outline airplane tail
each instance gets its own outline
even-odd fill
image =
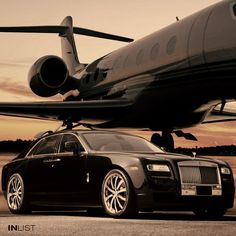
[[[62,22],[61,25],[66,27],[65,31],[59,34],[59,35],[61,38],[62,57],[66,63],[70,74],[72,75],[76,73],[75,72],[84,67],[79,61],[77,53],[76,46],[74,38],[73,29],[73,23],[72,18],[71,16],[67,16]]]
[[[79,27],[73,27],[72,22],[72,17],[68,16],[62,21],[61,25],[45,26],[22,26],[0,27],[0,32],[4,32],[31,33],[58,33],[61,38],[62,50],[62,56],[66,63],[69,71],[70,75],[72,75],[78,70],[85,66],[79,62],[74,39],[74,34],[86,35],[87,36],[107,39],[126,42],[131,42],[134,40],[129,38],[111,34],[110,34]]]

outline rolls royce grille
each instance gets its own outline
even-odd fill
[[[219,184],[218,174],[217,169],[216,167],[195,166],[180,166],[180,170],[182,183],[189,184],[189,183],[194,184]]]

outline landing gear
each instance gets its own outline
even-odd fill
[[[162,132],[162,138],[163,146],[166,150],[170,152],[174,152],[174,140],[172,135],[170,134],[172,133],[166,132]]]
[[[174,151],[174,141],[173,137],[170,132],[164,131],[162,133],[162,137],[160,134],[156,133],[153,134],[151,138],[151,142],[162,148],[167,151],[172,152]]]

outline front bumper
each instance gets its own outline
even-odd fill
[[[183,178],[180,176],[178,168],[172,168],[173,171],[167,176],[158,176],[148,173],[146,181],[142,188],[136,190],[137,202],[138,206],[140,210],[189,210],[191,211],[197,209],[222,208],[227,209],[232,208],[234,204],[234,200],[235,190],[234,181],[232,173],[228,176],[224,176],[218,171],[216,172],[217,174],[216,178],[220,179],[217,184],[215,179],[211,180],[208,175],[205,181],[198,183],[196,177],[194,180],[196,183],[187,184],[183,182]],[[194,190],[191,190],[192,186]]]
[[[234,203],[234,187],[231,191],[223,192],[221,196],[203,196],[199,195],[195,196],[182,196],[179,191],[169,191],[163,192],[151,189],[146,188],[146,190],[141,192],[137,192],[137,200],[138,206],[140,210],[181,210],[183,211],[188,210],[193,211],[191,210],[202,208],[200,209],[217,208],[219,207],[227,209],[232,208]]]

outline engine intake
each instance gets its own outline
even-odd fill
[[[32,91],[39,96],[44,97],[49,97],[55,95],[60,92],[63,86],[66,82],[69,76],[67,67],[63,60],[59,57],[51,55],[49,56],[45,56],[38,59],[32,66],[29,72],[28,77],[29,84]]]

